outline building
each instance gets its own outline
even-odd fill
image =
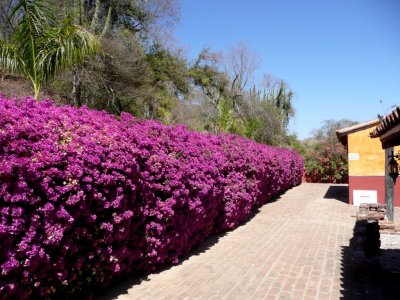
[[[380,123],[378,119],[345,128],[335,131],[340,142],[347,148],[349,167],[348,171],[349,175],[349,203],[357,206],[361,203],[372,203],[385,204],[385,151],[382,147],[380,140],[375,138],[371,138],[370,134]],[[395,186],[395,194],[400,195],[400,183]],[[395,198],[394,206],[400,206],[400,197]]]
[[[377,127],[370,133],[370,137],[377,140],[378,137],[384,150],[385,148],[385,156],[387,169],[385,173],[385,202],[387,207],[386,214],[389,221],[393,222],[394,218],[394,206],[399,206],[399,183],[396,184],[396,180],[399,175],[399,164],[395,161],[400,159],[400,154],[399,147],[394,147],[400,145],[400,107],[396,107],[390,114],[381,119]]]

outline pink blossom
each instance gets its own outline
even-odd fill
[[[50,298],[65,297],[77,291],[87,291],[100,284],[107,286],[115,277],[134,272],[150,272],[176,263],[191,250],[212,234],[233,229],[245,222],[257,207],[266,203],[274,196],[302,182],[303,162],[299,154],[291,150],[258,144],[254,141],[233,135],[213,135],[190,131],[183,126],[167,126],[155,121],[143,121],[123,112],[119,118],[104,112],[66,106],[57,107],[49,101],[38,102],[30,97],[20,101],[0,96],[0,299]]]

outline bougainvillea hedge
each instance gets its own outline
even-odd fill
[[[125,113],[118,118],[109,114],[84,108],[58,107],[47,101],[39,103],[29,98],[19,101],[0,98],[0,298],[52,297],[85,291],[97,286],[107,286],[115,277],[134,272],[148,272],[172,264],[211,234],[233,229],[248,218],[254,208],[267,202],[272,196],[301,183],[303,162],[299,154],[290,150],[260,145],[250,140],[231,135],[212,135],[190,131],[181,126],[166,126],[154,121],[140,121]]]

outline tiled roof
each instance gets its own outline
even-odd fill
[[[400,107],[399,105],[396,109],[382,119],[377,127],[369,135],[373,138],[379,137],[381,136],[393,128],[398,125],[400,125]]]

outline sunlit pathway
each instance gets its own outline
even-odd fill
[[[352,206],[340,201],[335,195],[339,192],[343,193],[343,187],[321,184],[304,184],[289,190],[276,201],[266,205],[246,224],[227,234],[218,238],[211,238],[204,247],[190,256],[179,265],[170,268],[157,274],[153,274],[141,280],[130,280],[108,290],[99,299],[306,299],[340,299],[342,276],[341,272],[342,262],[342,247],[347,247],[352,234],[355,218],[351,217],[354,213]]]

